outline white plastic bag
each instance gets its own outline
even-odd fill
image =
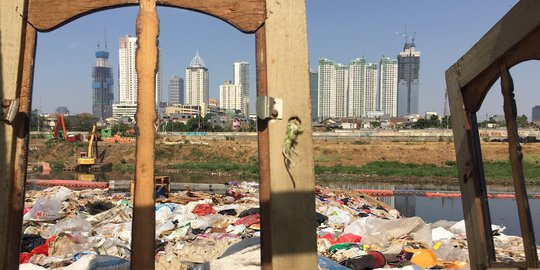
[[[60,210],[62,205],[60,200],[54,199],[47,199],[39,198],[34,204],[30,211],[25,216],[25,220],[40,221],[50,221],[55,220],[61,217]]]

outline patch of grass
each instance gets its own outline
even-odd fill
[[[135,171],[135,164],[127,164],[121,163],[119,164],[113,164],[113,170],[116,171],[126,174],[124,173],[134,173]]]
[[[355,141],[351,144],[358,145],[367,145],[371,143],[368,141],[356,140],[358,141]]]
[[[67,161],[63,160],[48,160],[50,161],[46,161],[50,164],[52,170],[54,171],[63,170],[65,162]]]
[[[420,177],[433,176],[439,176],[454,177],[457,175],[457,171],[455,167],[441,167],[431,164],[422,164],[404,163],[392,161],[376,161],[367,164],[363,167],[349,166],[343,166],[323,167],[317,166],[314,171],[318,174],[325,173],[348,174],[370,175],[403,177],[412,176]]]
[[[187,163],[183,163],[171,164],[165,167],[171,169],[179,169],[212,171],[235,172],[240,173],[244,173],[257,174],[259,170],[257,163],[248,163],[246,164],[232,163],[220,161],[206,161],[208,162]]]

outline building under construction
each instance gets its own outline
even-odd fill
[[[112,69],[108,64],[109,53],[107,50],[105,43],[105,50],[100,50],[98,42],[98,47],[95,54],[96,58],[96,66],[92,70],[92,114],[100,120],[103,120],[112,116],[113,88],[113,78]]]

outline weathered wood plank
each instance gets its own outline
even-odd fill
[[[136,0],[72,0],[68,1],[46,0],[29,0],[29,11],[28,20],[40,31],[50,31],[80,17],[97,11],[114,8],[128,6],[136,6],[140,2]],[[181,0],[159,0],[156,5],[175,7],[187,9],[208,14],[223,20],[229,23],[241,31],[249,33],[255,32],[264,22],[265,18],[265,11],[264,0],[207,0],[203,1]]]
[[[24,40],[24,48],[22,62],[22,72],[20,76],[17,94],[20,100],[19,111],[13,125],[16,137],[15,141],[14,174],[10,200],[12,205],[9,221],[9,235],[8,244],[9,248],[7,258],[10,259],[8,265],[8,269],[17,269],[19,265],[19,255],[21,243],[22,224],[24,204],[27,158],[28,153],[31,104],[34,67],[35,50],[37,34],[34,28],[27,25],[24,28],[25,35]]]
[[[491,235],[490,218],[485,185],[477,126],[475,116],[465,109],[461,93],[461,89],[458,79],[458,67],[454,65],[446,71],[446,80],[451,116],[460,188],[462,195],[462,204],[467,233],[467,239],[471,269],[483,269],[489,266],[491,261],[495,261],[493,240]]]
[[[272,266],[271,215],[270,201],[271,195],[270,162],[270,151],[268,121],[257,118],[258,144],[259,174],[259,181],[260,185],[259,189],[261,216],[261,264],[263,270],[271,270]],[[264,24],[256,33],[256,61],[257,83],[257,96],[268,96],[266,49],[266,33]]]
[[[155,0],[141,0],[136,23],[137,36],[136,67],[138,82],[138,95],[137,99],[138,105],[136,116],[137,135],[136,150],[135,187],[132,239],[131,269],[154,269],[155,237],[155,210],[154,189],[155,185],[154,164],[155,123],[157,118],[155,107],[155,76],[157,67],[158,51],[157,44],[159,32],[159,24]]]
[[[523,155],[519,140],[518,130],[516,117],[517,113],[516,103],[514,97],[514,87],[512,78],[504,61],[501,61],[500,65],[501,81],[501,89],[504,99],[504,110],[507,127],[509,152],[512,169],[512,174],[515,192],[521,231],[527,267],[537,267],[537,263],[538,259],[535,241],[534,231],[527,194],[523,170],[523,166],[522,161]]]
[[[23,36],[25,24],[21,15],[25,14],[26,4],[25,0],[14,0],[12,1],[0,1],[0,99],[14,99],[18,97],[17,92],[20,81],[21,63],[23,48]],[[7,254],[11,254],[10,237],[10,226],[12,226],[9,221],[12,217],[13,209],[11,193],[13,189],[15,175],[14,174],[14,163],[16,144],[16,131],[12,125],[0,121],[0,234],[0,269],[18,269],[18,265],[13,264],[15,258],[9,258]]]
[[[273,269],[317,269],[315,224],[314,179],[314,169],[309,90],[307,34],[306,24],[305,1],[289,1],[267,0],[266,5],[268,18],[265,23],[266,59],[268,96],[283,100],[283,112],[279,112],[283,120],[270,120],[267,127],[269,134],[268,145],[269,149],[270,185],[270,213],[272,265]],[[292,164],[287,165],[283,152],[290,118],[299,118],[303,133],[295,138],[297,155],[291,155]]]
[[[534,0],[521,0],[495,25],[463,56],[456,62],[458,69],[460,86],[464,88],[463,94],[465,103],[468,109],[472,111],[478,109],[490,86],[498,78],[498,62],[502,56],[512,49],[523,39],[536,29],[540,27],[540,1]],[[484,80],[481,87],[465,87],[472,81],[481,75],[481,73],[489,73],[492,75],[482,74]],[[509,66],[513,65],[508,61]]]

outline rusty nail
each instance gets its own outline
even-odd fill
[[[272,116],[272,117],[276,118],[279,114],[277,110],[275,109],[273,109],[271,114]]]

